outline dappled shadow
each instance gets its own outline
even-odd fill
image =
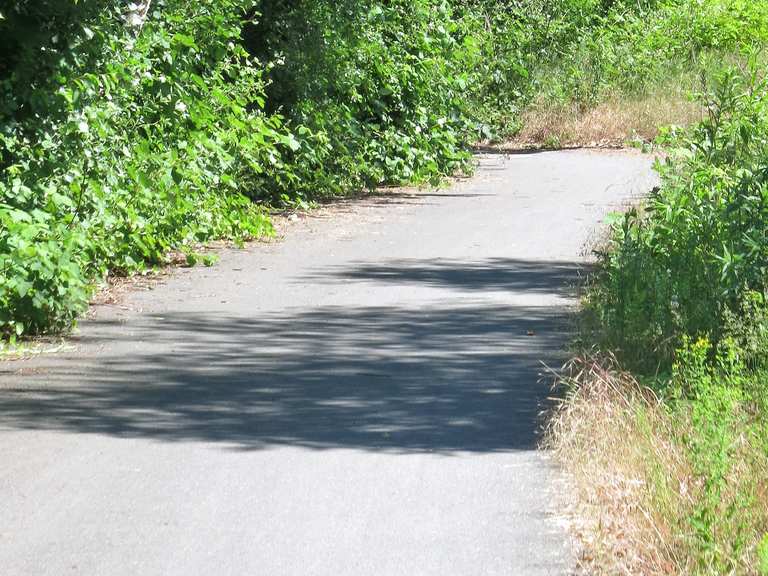
[[[381,282],[395,284],[416,284],[477,292],[490,291],[503,291],[533,294],[572,295],[575,282],[581,274],[588,269],[587,265],[571,261],[529,260],[506,258],[490,258],[484,260],[470,261],[447,259],[400,259],[371,263],[361,262],[345,266],[317,268],[303,279],[318,282],[336,282],[340,280]]]
[[[371,190],[364,190],[338,197],[333,196],[319,199],[318,204],[337,207],[342,206],[360,207],[405,204],[423,204],[425,199],[435,198],[468,199],[497,196],[497,194],[476,192],[453,192],[438,188],[420,189],[398,188],[389,188],[384,187]]]
[[[419,308],[386,306],[301,308],[253,317],[179,313],[140,317],[126,326],[98,322],[85,329],[82,341],[92,349],[112,338],[107,355],[43,360],[29,378],[0,373],[9,384],[0,397],[0,429],[45,429],[167,441],[201,441],[222,443],[244,451],[286,445],[318,449],[343,448],[405,452],[491,452],[532,449],[536,442],[537,417],[548,396],[548,385],[538,382],[542,361],[557,362],[567,334],[565,310],[557,306],[507,306],[466,298],[459,303],[443,301]],[[541,271],[513,279],[509,275],[496,278],[482,266],[474,277],[478,288],[527,290],[560,292],[570,266],[538,262]],[[403,268],[400,282],[411,277],[470,288],[472,282],[465,271],[433,270],[425,276]],[[373,273],[361,271],[350,278],[368,278]],[[29,386],[33,378],[45,381],[46,386]]]
[[[505,148],[498,145],[488,145],[478,144],[472,147],[473,153],[491,156],[498,155],[505,156],[528,155],[536,155],[551,152],[556,149],[551,148],[532,146],[534,147],[521,147],[515,148],[511,147]]]

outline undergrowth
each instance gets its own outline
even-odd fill
[[[197,2],[168,2],[155,4],[163,17],[150,17],[142,27],[126,25],[117,6],[110,3],[24,2],[0,10],[5,19],[0,25],[10,46],[3,60],[4,76],[0,82],[3,99],[0,129],[0,331],[10,336],[67,328],[86,305],[95,279],[110,273],[127,274],[164,261],[169,250],[221,237],[244,239],[269,234],[270,226],[263,209],[248,198],[262,190],[265,174],[279,173],[280,157],[293,144],[279,117],[264,114],[262,74],[239,45],[238,1]],[[27,37],[30,27],[40,34]]]
[[[388,184],[437,182],[446,175],[471,170],[471,144],[514,137],[551,145],[658,138],[671,152],[658,166],[662,183],[646,202],[618,218],[585,304],[591,323],[585,339],[614,354],[584,358],[567,379],[570,393],[553,422],[550,438],[601,521],[586,527],[596,564],[619,573],[768,574],[767,424],[763,385],[768,369],[768,91],[764,59],[754,50],[768,42],[768,3],[743,0],[395,0],[363,3],[355,0],[143,0],[129,4],[113,0],[0,0],[0,339],[67,330],[86,306],[96,284],[106,276],[145,272],[180,250],[191,265],[200,259],[195,247],[220,237],[240,242],[270,234],[269,211]]]
[[[764,383],[768,373],[767,231],[768,177],[768,83],[757,58],[750,67],[725,69],[702,99],[706,119],[688,130],[669,137],[670,154],[656,165],[662,181],[647,200],[615,219],[611,241],[599,255],[598,268],[586,296],[584,341],[613,355],[589,355],[573,364],[564,381],[569,394],[553,419],[549,440],[575,478],[580,500],[606,519],[586,529],[593,542],[587,546],[597,570],[607,573],[682,574],[764,574],[768,523],[768,414]]]
[[[547,441],[572,478],[575,504],[573,527],[581,542],[581,562],[588,573],[603,574],[693,575],[764,574],[765,534],[768,529],[768,455],[765,450],[765,418],[757,416],[746,398],[725,382],[713,382],[711,375],[701,379],[687,366],[670,381],[668,392],[656,392],[622,369],[614,356],[585,353],[567,365],[565,380],[569,394],[550,423]],[[678,397],[684,378],[696,378],[699,399]],[[696,356],[708,347],[706,343],[693,343],[690,353]]]
[[[618,0],[614,1],[578,1],[557,3],[560,9],[545,8],[539,27],[547,32],[549,48],[534,52],[537,60],[529,65],[531,79],[520,138],[522,142],[552,146],[599,143],[621,144],[633,139],[653,140],[664,126],[696,124],[701,108],[691,96],[702,89],[702,81],[708,81],[724,62],[742,60],[745,52],[768,42],[768,3],[744,0]]]
[[[218,237],[242,241],[271,233],[266,209],[390,183],[437,181],[441,176],[470,168],[468,149],[475,125],[461,96],[476,57],[460,41],[448,2],[281,2],[226,0],[140,2],[128,8],[116,1],[47,0],[0,3],[0,93],[0,338],[67,329],[85,307],[95,283],[108,274],[134,274],[163,262],[172,249],[194,253],[196,245]]]
[[[648,114],[648,99],[679,79],[697,77],[707,58],[737,58],[743,48],[768,38],[768,11],[763,3],[733,0],[400,0],[363,3],[353,0],[201,0],[142,0],[128,4],[112,0],[0,0],[0,338],[67,329],[86,305],[95,284],[109,274],[133,274],[161,264],[174,249],[193,254],[197,245],[218,237],[241,241],[271,233],[267,213],[271,207],[304,206],[311,201],[387,184],[436,182],[448,174],[471,170],[469,149],[474,142],[509,138],[530,123],[533,139],[555,143],[627,132],[649,139],[657,123],[687,123],[695,114],[678,90],[676,112],[669,115]],[[546,128],[565,116],[573,134]],[[594,116],[614,117],[613,129]]]

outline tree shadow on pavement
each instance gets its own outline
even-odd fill
[[[479,292],[497,291],[514,292],[520,294],[548,294],[560,296],[572,296],[575,282],[581,273],[588,270],[588,265],[571,261],[525,260],[506,258],[491,258],[471,262],[449,259],[398,259],[372,263],[360,262],[351,266],[327,267],[316,270],[302,279],[318,282],[334,282],[365,281],[390,284],[421,285]]]
[[[0,371],[7,383],[0,397],[0,430],[54,430],[156,440],[214,442],[245,450],[295,446],[317,449],[346,448],[373,451],[459,453],[534,449],[536,442],[537,418],[550,392],[547,384],[539,382],[542,360],[557,363],[568,334],[567,311],[561,306],[515,306],[465,299],[456,304],[441,302],[425,307],[327,307],[288,309],[257,318],[206,313],[170,313],[133,319],[128,326],[100,322],[85,331],[82,342],[95,346],[109,339],[107,354],[44,359],[29,377]],[[481,265],[416,271],[411,267],[360,265],[345,273],[330,272],[346,282],[362,279],[450,284],[477,291],[509,288],[561,295],[577,269],[577,264],[537,262],[538,273],[521,264],[517,273],[498,261]],[[45,382],[46,386],[29,386],[34,379]],[[488,270],[494,266],[502,267],[495,276]]]

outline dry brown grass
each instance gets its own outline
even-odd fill
[[[562,147],[585,146],[622,146],[633,140],[651,141],[657,136],[660,127],[673,125],[688,126],[702,119],[703,107],[689,100],[681,89],[671,89],[664,91],[660,90],[643,98],[633,98],[618,96],[609,96],[593,108],[582,110],[574,104],[554,104],[536,101],[524,114],[522,120],[523,128],[514,141],[518,146],[542,146]]]
[[[570,393],[551,419],[546,442],[566,471],[572,489],[567,496],[573,530],[581,545],[581,568],[588,574],[625,575],[718,574],[702,564],[700,551],[689,519],[697,508],[703,484],[693,473],[683,436],[689,424],[678,414],[672,415],[651,390],[643,387],[630,374],[621,371],[612,356],[588,356],[571,361],[566,370]],[[727,489],[723,496],[723,508],[738,500],[747,492],[754,495],[749,518],[740,516],[718,527],[717,534],[724,546],[730,545],[729,538],[736,538],[738,522],[750,541],[741,558],[734,559],[734,574],[758,574],[755,546],[768,528],[768,472],[765,455],[758,446],[745,442],[733,468]]]
[[[575,491],[574,529],[583,547],[581,554],[582,566],[590,573],[619,574],[671,574],[677,556],[670,543],[674,538],[674,530],[648,501],[652,488],[647,473],[662,461],[669,470],[667,484],[683,486],[690,473],[679,449],[665,440],[670,425],[653,394],[643,388],[628,374],[620,372],[610,357],[598,358],[586,357],[574,360],[566,369],[573,390],[553,417],[548,432],[548,443],[571,477]],[[667,506],[673,509],[680,508],[686,496],[682,488]],[[651,455],[657,463],[648,462]]]

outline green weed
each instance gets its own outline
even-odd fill
[[[167,253],[223,237],[237,242],[271,232],[264,206],[306,206],[316,199],[388,184],[437,181],[446,174],[470,170],[468,147],[475,141],[506,138],[519,130],[532,100],[585,110],[607,100],[606,94],[644,94],[651,86],[708,68],[700,62],[703,54],[729,55],[768,37],[764,4],[733,0],[598,1],[594,0],[424,0],[363,3],[352,1],[156,0],[142,25],[125,23],[125,6],[114,0],[24,0],[0,7],[0,319],[3,336],[66,329],[86,306],[94,282],[106,274],[130,274],[165,261]],[[549,145],[567,142],[560,135],[550,135]]]

